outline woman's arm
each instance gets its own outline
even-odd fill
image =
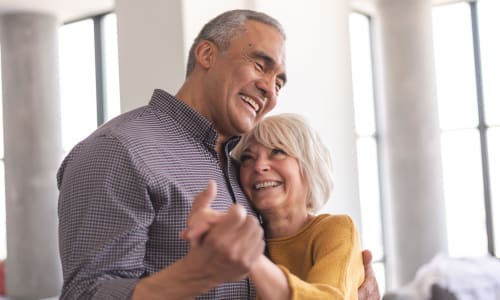
[[[263,255],[261,255],[250,271],[249,276],[256,288],[259,299],[265,300],[269,299],[276,300],[289,300],[291,292],[287,278],[282,270],[276,265]]]
[[[302,300],[335,299],[343,299],[358,300],[357,290],[364,280],[364,270],[358,234],[352,220],[347,216],[331,216],[323,219],[299,238],[275,245],[268,245],[272,260],[282,269],[289,284],[291,299],[298,299]],[[302,248],[306,245],[306,249]]]

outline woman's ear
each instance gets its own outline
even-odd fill
[[[196,60],[198,65],[205,69],[208,69],[214,64],[215,60],[215,55],[217,51],[217,46],[212,42],[207,40],[203,40],[198,43],[198,44],[195,49],[195,54]]]

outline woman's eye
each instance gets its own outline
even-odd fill
[[[277,154],[281,154],[286,155],[287,153],[283,150],[279,148],[276,148],[272,149],[272,154],[276,155]]]
[[[242,156],[241,154],[240,161],[241,162],[243,162],[249,160],[251,157],[248,155],[243,154]]]

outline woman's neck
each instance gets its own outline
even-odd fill
[[[289,211],[283,212],[267,212],[262,214],[263,222],[264,227],[267,238],[277,238],[289,236],[299,231],[307,225],[314,217],[314,216],[305,210],[303,211],[297,211],[293,212]]]

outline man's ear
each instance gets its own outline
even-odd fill
[[[215,56],[218,50],[216,45],[212,42],[207,40],[203,40],[198,43],[198,44],[195,49],[195,55],[197,63],[198,64],[203,68],[207,69],[209,68],[214,64],[215,60]]]

